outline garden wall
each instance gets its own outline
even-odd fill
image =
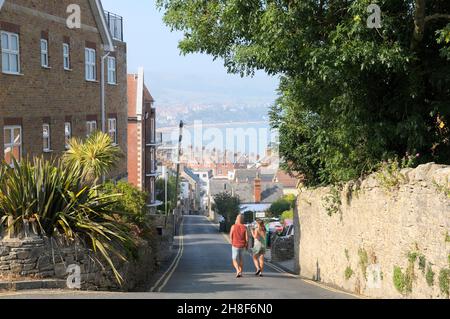
[[[75,264],[81,267],[81,289],[86,290],[127,291],[145,291],[146,287],[157,266],[156,259],[156,248],[144,241],[139,242],[138,257],[137,261],[121,262],[117,263],[118,269],[124,280],[123,286],[119,286],[112,271],[109,267],[102,267],[94,253],[80,244],[74,244],[68,245],[61,240],[43,238],[33,236],[21,239],[15,238],[11,239],[3,238],[0,242],[0,280],[31,279],[61,279],[66,280],[68,276],[67,270],[69,266]]]
[[[450,167],[432,164],[427,164],[414,169],[402,170],[403,178],[398,186],[389,189],[374,174],[358,185],[350,183],[333,196],[330,188],[302,189],[299,196],[295,224],[296,260],[301,276],[318,281],[356,293],[372,297],[391,298],[449,298],[444,291],[448,292],[450,260]]]

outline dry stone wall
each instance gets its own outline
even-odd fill
[[[105,262],[99,263],[100,258],[91,251],[79,243],[66,244],[59,240],[37,237],[19,238],[0,240],[0,280],[29,279],[67,279],[69,275],[67,271],[70,265],[78,265],[81,269],[81,289],[85,290],[130,291],[145,291],[146,286],[157,267],[157,253],[155,245],[151,245],[145,241],[139,242],[138,259],[125,262],[117,262],[118,269],[124,280],[123,285],[119,286],[110,267],[104,267]]]
[[[388,188],[374,174],[358,185],[350,183],[334,194],[330,188],[302,189],[299,196],[297,212],[295,218],[295,252],[298,270],[303,277],[315,280],[356,293],[377,298],[449,298],[444,289],[450,277],[450,167],[430,163],[414,169],[401,170],[401,180],[398,187]]]

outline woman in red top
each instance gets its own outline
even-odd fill
[[[248,235],[247,228],[244,224],[244,217],[240,213],[237,217],[235,225],[232,226],[230,233],[230,237],[232,245],[232,255],[233,265],[236,270],[236,278],[241,278],[242,276],[244,261],[244,253],[246,249],[248,242]]]

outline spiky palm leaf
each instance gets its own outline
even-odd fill
[[[84,142],[78,139],[72,139],[69,143],[69,149],[63,157],[64,163],[70,168],[81,169],[83,173],[83,177],[89,182],[96,182],[100,177],[108,173],[117,163],[121,155],[120,149],[114,145],[109,135],[101,132],[95,132],[88,137]]]

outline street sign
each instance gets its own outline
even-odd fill
[[[256,213],[256,218],[265,218],[266,217],[266,213],[264,212],[259,212],[261,213]]]

